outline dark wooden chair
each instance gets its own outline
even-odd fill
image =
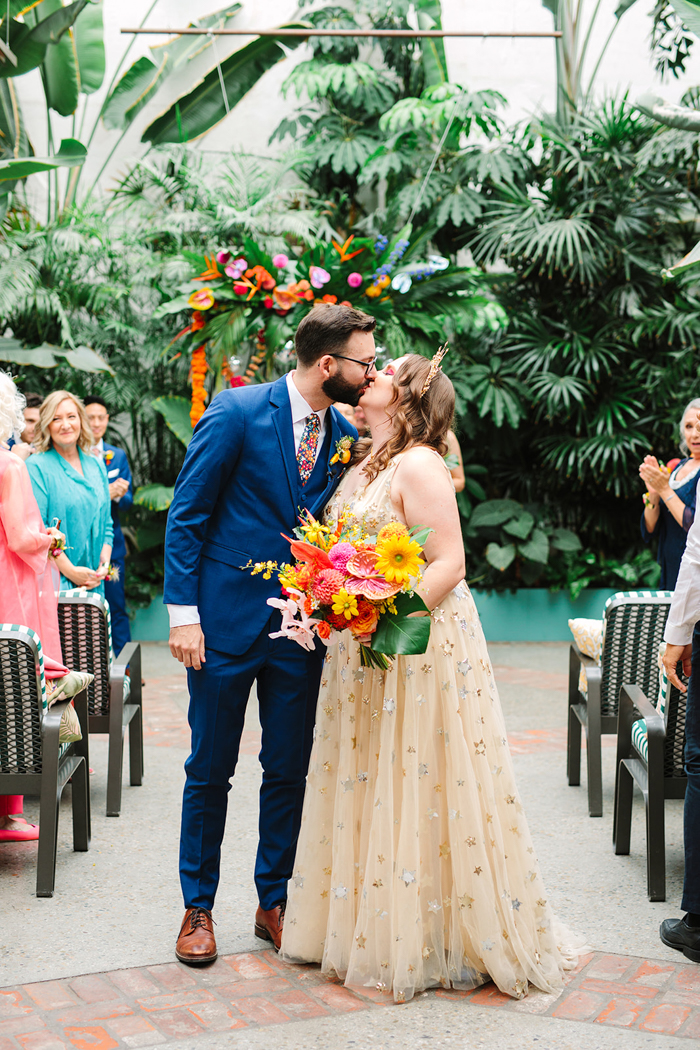
[[[38,845],[36,896],[51,897],[54,893],[57,845],[59,805],[64,787],[70,779],[72,786],[73,846],[75,851],[87,851],[90,845],[91,827],[90,815],[87,695],[85,689],[72,699],[81,725],[82,741],[59,744],[59,729],[62,715],[70,701],[59,701],[48,708],[41,645],[37,633],[22,625],[0,624],[0,794],[36,795],[40,797],[40,831]]]
[[[68,667],[93,673],[94,681],[88,688],[88,713],[89,733],[109,733],[106,815],[119,817],[121,806],[124,737],[128,727],[129,733],[130,785],[141,786],[144,771],[143,746],[141,668],[141,652],[139,642],[129,642],[115,659],[112,651],[109,607],[105,599],[84,589],[59,592],[59,627],[64,661]]]
[[[630,851],[631,825],[634,783],[641,789],[646,809],[647,865],[647,890],[650,901],[666,900],[665,857],[665,799],[683,799],[687,784],[684,764],[686,695],[668,682],[664,673],[661,685],[657,690],[658,701],[655,707],[639,687],[626,685],[621,688],[617,745],[617,765],[613,838],[615,855],[628,855]],[[683,671],[679,663],[678,674]]]
[[[672,598],[672,592],[664,591],[619,592],[607,600],[604,612],[604,638],[600,665],[584,654],[573,644],[570,650],[568,705],[567,772],[569,786],[580,786],[581,732],[583,726],[586,735],[589,816],[602,817],[602,735],[617,733],[619,696],[622,684],[631,684],[639,687],[646,695],[655,695],[658,687],[658,654]],[[586,696],[579,690],[579,678],[581,667],[585,668],[587,683]]]

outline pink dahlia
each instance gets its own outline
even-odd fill
[[[329,555],[330,560],[334,568],[340,572],[345,573],[348,561],[357,553],[353,545],[347,542],[342,542],[337,544],[330,550]]]
[[[330,604],[332,600],[333,595],[337,593],[344,584],[345,580],[344,574],[334,569],[325,569],[320,572],[313,585],[313,594],[320,603],[325,604]]]

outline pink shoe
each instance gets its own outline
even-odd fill
[[[39,826],[25,823],[22,827],[16,828],[8,828],[0,829],[0,843],[7,842],[37,841],[39,837]]]

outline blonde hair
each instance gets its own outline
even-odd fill
[[[436,450],[442,457],[448,452],[446,437],[454,415],[455,397],[453,384],[441,370],[433,378],[427,391],[422,393],[430,368],[430,361],[421,355],[409,354],[393,377],[394,394],[388,408],[393,410],[394,431],[390,439],[366,465],[364,471],[369,483],[375,479],[380,472],[386,468],[393,457],[415,445],[427,446]],[[359,462],[368,454],[372,444],[371,438],[361,438],[353,444],[352,464]]]
[[[34,445],[38,452],[45,452],[53,446],[49,428],[58,407],[63,401],[68,400],[73,402],[81,422],[80,434],[77,444],[84,452],[89,452],[95,443],[93,434],[85,408],[81,399],[74,394],[64,390],[58,390],[48,395],[41,405],[39,421],[37,425]]]
[[[23,412],[26,402],[24,395],[18,390],[10,374],[0,370],[0,441],[5,441],[13,434],[19,435],[25,427]]]

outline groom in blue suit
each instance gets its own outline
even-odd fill
[[[332,405],[335,400],[355,405],[375,376],[374,318],[349,306],[316,305],[299,324],[295,338],[297,369],[273,383],[224,391],[215,398],[194,430],[170,509],[166,536],[164,600],[170,609],[170,650],[188,669],[192,750],[187,760],[181,830],[180,875],[186,911],[176,946],[176,956],[186,964],[210,963],[217,954],[211,914],[217,889],[230,779],[235,771],[248,696],[256,681],[262,731],[259,839],[254,878],[260,903],[255,917],[255,933],[279,948],[287,893],[299,830],[324,649],[320,642],[311,653],[286,638],[270,639],[282,618],[265,603],[281,592],[276,577],[252,576],[249,563],[290,560],[289,545],[281,534],[291,535],[302,510],[318,516],[338,485],[343,466],[331,464],[339,439],[357,432]]]

